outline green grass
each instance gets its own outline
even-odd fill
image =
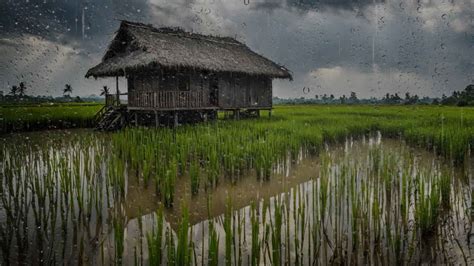
[[[85,104],[38,105],[12,106],[0,106],[0,133],[16,132],[21,131],[28,131],[61,128],[70,128],[89,127],[93,126],[93,120],[94,116],[100,109],[104,105],[98,104],[92,104],[89,103]]]

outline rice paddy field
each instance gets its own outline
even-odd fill
[[[4,135],[0,139],[0,256],[2,264],[27,264],[162,265],[358,265],[443,264],[470,265],[474,263],[473,151],[474,141],[474,108],[417,106],[278,106],[270,117],[242,120],[223,120],[195,125],[184,125],[177,128],[129,128],[113,133],[101,133],[86,129],[46,131]]]
[[[50,129],[76,128],[85,127],[92,127],[94,115],[96,114],[103,105],[94,103],[66,103],[64,104],[59,104],[17,105],[10,105],[0,106],[0,133],[6,133],[22,131],[30,131]]]

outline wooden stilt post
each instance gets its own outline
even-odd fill
[[[235,109],[234,111],[233,109],[233,116],[234,120],[239,120],[240,116],[240,111],[239,109]]]
[[[136,127],[138,127],[138,112],[135,112],[134,115],[134,119],[135,121],[134,122]]]
[[[118,76],[116,76],[116,105],[119,106],[120,104],[120,96],[119,87],[119,83]]]
[[[272,109],[270,109],[269,112],[269,117],[272,117]]]
[[[176,111],[174,111],[174,127],[176,128],[178,125],[178,112]]]
[[[260,116],[260,110],[256,110],[256,115],[258,119]]]
[[[155,115],[155,127],[158,128],[159,126],[159,120],[158,111],[156,110],[154,111]]]

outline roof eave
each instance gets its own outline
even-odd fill
[[[91,77],[98,78],[115,77],[120,76],[125,76],[126,72],[130,73],[135,71],[140,68],[149,68],[153,66],[158,66],[163,67],[162,65],[156,62],[152,62],[148,64],[144,65],[137,65],[132,67],[128,66],[124,66],[123,68],[118,69],[116,68],[109,71],[104,71],[99,69],[104,65],[105,61],[88,70],[85,76],[87,78]],[[201,68],[201,70],[204,70],[218,72],[229,72],[240,73],[250,75],[257,75],[266,76],[271,78],[282,79],[287,79],[291,81],[293,80],[292,74],[285,68],[280,66],[280,71],[276,71],[273,73],[256,73],[240,71],[230,71],[209,69]],[[183,66],[186,67],[193,67],[191,66]]]
[[[123,69],[119,69],[108,71],[104,71],[96,70],[101,64],[98,65],[88,70],[85,76],[85,78],[89,78],[91,77],[98,78],[115,77],[120,76],[124,76],[124,71]]]

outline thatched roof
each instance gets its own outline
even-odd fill
[[[285,78],[292,79],[291,75],[287,69],[252,51],[244,44],[230,37],[218,37],[186,32],[180,29],[168,28],[155,28],[149,25],[134,22],[122,21],[119,29],[102,60],[102,62],[88,71],[85,77],[95,77],[120,76],[144,69],[164,67],[192,68],[217,72],[233,72],[268,76],[274,78]]]

